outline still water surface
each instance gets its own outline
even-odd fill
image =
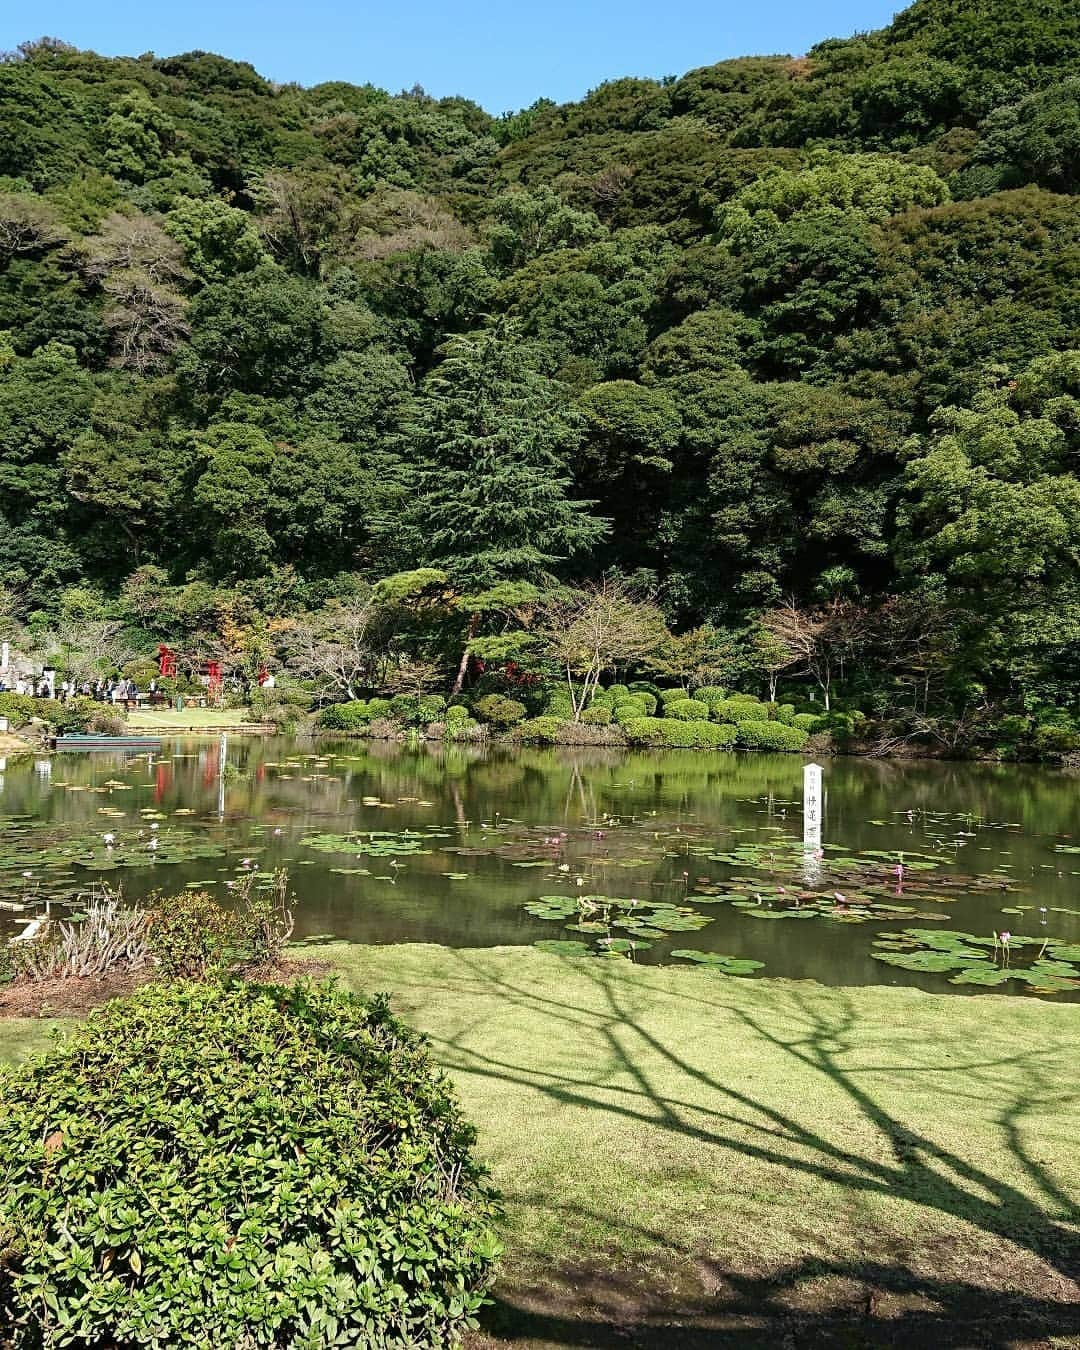
[[[1080,830],[1076,778],[1027,767],[832,760],[824,768],[823,860],[802,855],[801,758],[794,756],[373,746],[345,739],[229,738],[223,773],[218,740],[169,740],[156,755],[75,754],[9,760],[0,774],[0,901],[31,908],[0,910],[0,929],[12,927],[47,895],[58,901],[101,877],[121,885],[127,899],[198,885],[225,897],[238,870],[287,867],[296,896],[297,937],[327,934],[367,943],[432,942],[461,947],[576,939],[595,946],[598,933],[567,930],[580,916],[543,920],[524,908],[541,897],[617,896],[636,905],[583,913],[594,922],[649,910],[690,912],[699,929],[656,935],[632,959],[664,962],[685,948],[762,961],[763,973],[844,985],[891,983],[955,992],[946,975],[898,969],[871,956],[878,935],[913,925],[989,936],[998,930],[1080,944]],[[808,919],[790,912],[801,905],[827,909]],[[1011,981],[1001,989],[1024,994],[1028,986]]]

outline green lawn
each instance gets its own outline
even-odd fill
[[[430,1035],[434,1053],[456,1081],[507,1206],[506,1257],[491,1327],[515,1346],[781,1346],[780,1323],[808,1327],[806,1346],[1080,1346],[1080,1145],[1080,1006],[1000,996],[948,996],[891,988],[839,990],[773,979],[738,980],[689,969],[634,967],[622,961],[565,959],[517,948],[456,951],[429,945],[364,947],[336,944],[311,951],[332,961],[350,987],[391,991],[396,1010]],[[885,1330],[880,1339],[814,1339],[838,1318],[866,1316]],[[0,1024],[0,1055],[21,1045],[27,1024]]]
[[[185,707],[183,711],[168,708],[144,709],[131,712],[128,716],[128,727],[133,730],[160,730],[164,731],[211,730],[249,725],[256,726],[261,725],[248,708],[242,709],[225,709]]]
[[[0,1018],[0,1062],[16,1062],[35,1049],[44,1048],[49,1045],[51,1027],[56,1024],[43,1019],[14,1019]]]
[[[950,1323],[1020,1324],[1061,1333],[1055,1345],[1080,1345],[1080,1295],[1073,1281],[1080,1267],[1080,1006],[994,996],[963,997],[884,988],[841,990],[772,979],[739,980],[686,969],[634,967],[622,961],[570,960],[521,949],[459,951],[418,945],[376,948],[335,946],[332,957],[352,986],[392,991],[396,1008],[431,1036],[435,1054],[454,1076],[509,1209],[502,1320],[533,1345],[592,1344],[579,1320],[639,1322],[655,1304],[685,1308],[691,1326],[716,1314],[762,1326],[766,1346],[775,1320],[797,1310],[862,1306],[870,1292],[897,1328],[913,1315],[910,1300],[930,1300]],[[959,1345],[934,1321],[923,1342],[915,1329],[895,1344]],[[552,1306],[574,1314],[568,1331]]]

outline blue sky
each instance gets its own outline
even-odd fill
[[[566,102],[606,79],[624,75],[663,76],[738,55],[784,52],[799,54],[820,39],[883,26],[903,0],[590,0],[547,0],[526,4],[509,0],[416,0],[399,5],[358,0],[78,0],[42,0],[34,5],[0,4],[0,49],[10,49],[25,40],[48,34],[107,55],[173,54],[198,48],[249,61],[268,79],[309,84],[332,79],[374,83],[394,91],[420,83],[434,95],[465,94],[495,113],[526,106],[541,95]]]

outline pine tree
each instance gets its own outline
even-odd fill
[[[583,435],[562,386],[531,369],[527,354],[504,324],[491,329],[450,340],[443,361],[428,377],[414,405],[414,413],[406,433],[409,445],[407,525],[415,532],[423,562],[444,569],[458,586],[476,591],[506,581],[541,581],[561,563],[601,540],[609,524],[589,514],[592,502],[571,499],[568,465]]]

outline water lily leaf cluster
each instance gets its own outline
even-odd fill
[[[980,935],[952,930],[909,928],[897,933],[881,934],[875,942],[872,954],[877,960],[904,970],[948,975],[951,984],[992,987],[1014,981],[1025,984],[1035,993],[1050,993],[1080,990],[1080,945],[1054,938],[1006,934]]]

